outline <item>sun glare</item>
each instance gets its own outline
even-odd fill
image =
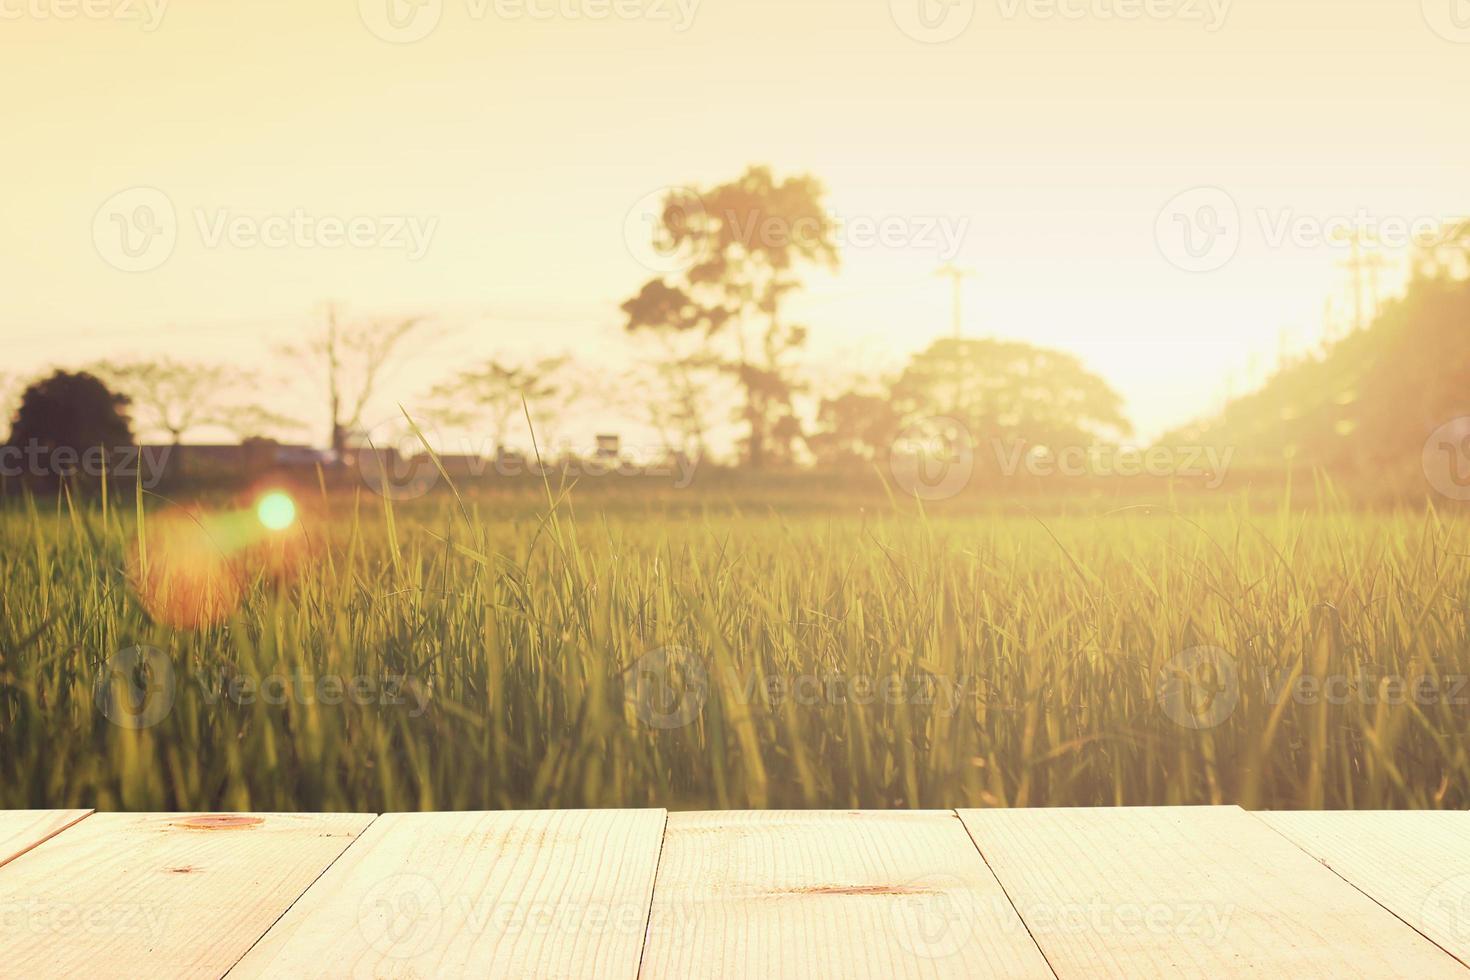
[[[263,496],[259,501],[256,508],[257,518],[264,527],[273,531],[282,531],[288,528],[294,523],[296,516],[296,507],[291,497],[281,491],[273,491]]]

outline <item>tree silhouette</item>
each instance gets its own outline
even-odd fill
[[[576,381],[570,356],[563,355],[543,358],[524,366],[497,359],[465,371],[434,390],[430,397],[440,406],[437,416],[451,425],[471,425],[487,421],[497,452],[504,447],[517,418],[523,415],[523,400],[531,410],[543,448],[551,445],[565,414],[583,394],[583,388]]]
[[[345,452],[351,432],[361,427],[363,414],[389,369],[391,361],[428,322],[422,317],[368,319],[346,324],[336,304],[328,304],[321,333],[301,345],[287,348],[287,352],[293,354],[324,376],[330,422],[331,448],[339,454]]]
[[[133,440],[127,412],[128,398],[109,389],[100,379],[89,373],[57,371],[48,377],[35,382],[25,389],[14,417],[9,440],[11,445],[21,447],[37,446],[50,450],[66,448],[80,452],[95,447],[106,448],[131,444]]]
[[[623,307],[629,331],[702,332],[707,338],[725,340],[730,349],[720,362],[744,392],[744,403],[736,417],[746,426],[742,452],[748,465],[761,468],[769,459],[788,460],[801,430],[792,401],[799,389],[789,357],[805,344],[806,328],[786,323],[781,315],[784,298],[801,285],[794,272],[803,263],[835,268],[838,263],[834,224],[823,203],[823,188],[815,178],[803,175],[778,181],[767,167],[750,167],[739,179],[705,190],[674,191],[666,199],[653,235],[655,244],[667,254],[687,256],[686,268],[671,283],[662,277],[651,279]]]
[[[19,379],[14,375],[0,372],[0,418],[8,420],[12,417],[12,407],[20,390]]]
[[[807,442],[820,464],[835,467],[848,467],[876,460],[891,447],[900,430],[900,419],[891,399],[886,395],[854,390],[823,399],[818,407],[817,430]]]
[[[1286,365],[1258,390],[1231,402],[1218,416],[1188,425],[1162,438],[1165,444],[1189,443],[1236,448],[1236,459],[1247,464],[1280,466],[1281,462],[1378,477],[1408,468],[1417,470],[1427,437],[1441,426],[1470,414],[1470,282],[1441,270],[1412,279],[1404,296],[1387,304],[1372,325],[1336,341],[1323,354]]]
[[[719,395],[712,389],[720,374],[720,357],[711,351],[699,349],[681,350],[677,344],[678,338],[661,332],[657,336],[659,352],[628,372],[615,394],[621,407],[642,416],[662,439],[665,447],[676,450],[694,459],[702,459],[707,454],[711,407]]]
[[[92,370],[112,387],[128,395],[141,428],[166,431],[175,445],[181,444],[185,434],[198,427],[213,426],[227,429],[243,437],[294,426],[290,419],[244,400],[260,386],[255,374],[236,368],[163,359],[99,363]]]
[[[964,423],[974,438],[990,437],[1019,440],[1028,445],[1053,449],[1086,444],[1098,439],[1128,434],[1132,429],[1122,412],[1122,399],[1105,381],[1088,371],[1076,356],[1019,342],[945,338],[915,356],[892,388],[895,405],[906,419],[941,416]]]

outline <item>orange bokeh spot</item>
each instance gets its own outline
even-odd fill
[[[267,529],[258,520],[253,500],[244,500],[239,507],[214,511],[176,507],[145,517],[142,541],[130,544],[127,564],[130,583],[141,605],[154,621],[179,629],[195,629],[221,623],[238,610],[247,592],[261,582],[277,584],[293,581],[310,562],[311,541],[300,519],[280,531]]]
[[[244,589],[226,549],[228,544],[211,531],[209,518],[178,509],[148,516],[141,542],[133,541],[128,556],[129,579],[138,600],[153,620],[176,628],[191,629],[220,623],[239,607]]]

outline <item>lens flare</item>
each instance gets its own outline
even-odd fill
[[[231,539],[239,535],[228,520],[210,513],[171,509],[149,516],[137,541],[130,547],[128,565],[130,582],[141,605],[153,620],[177,629],[197,629],[221,623],[238,609],[243,595],[242,577],[232,563],[232,553],[239,548]]]
[[[273,491],[263,496],[259,501],[256,508],[257,518],[264,527],[273,531],[282,531],[290,527],[296,520],[296,508],[293,500],[285,492]]]

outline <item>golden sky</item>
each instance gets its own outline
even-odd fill
[[[0,0],[4,205],[0,218],[0,338],[11,373],[126,354],[167,354],[267,366],[328,299],[365,311],[437,312],[455,331],[408,363],[385,401],[407,400],[473,357],[577,348],[614,362],[627,356],[617,307],[649,274],[625,239],[642,200],[666,185],[725,181],[753,162],[821,177],[847,230],[840,273],[815,275],[793,310],[812,330],[811,358],[825,366],[885,367],[949,329],[949,291],[933,271],[947,257],[979,273],[966,287],[965,329],[1074,350],[1119,389],[1145,435],[1216,407],[1233,375],[1237,390],[1274,359],[1283,329],[1295,348],[1318,340],[1326,298],[1350,318],[1346,248],[1311,240],[1334,218],[1378,229],[1470,212],[1470,130],[1463,121],[1470,84],[1470,3],[1465,0],[681,0],[256,0]],[[159,194],[173,215],[171,252],[120,253],[122,225]],[[1217,187],[1239,214],[1224,251],[1190,257],[1175,237],[1221,201]],[[888,243],[866,241],[864,225],[888,227]],[[339,240],[350,218],[355,244]]]

